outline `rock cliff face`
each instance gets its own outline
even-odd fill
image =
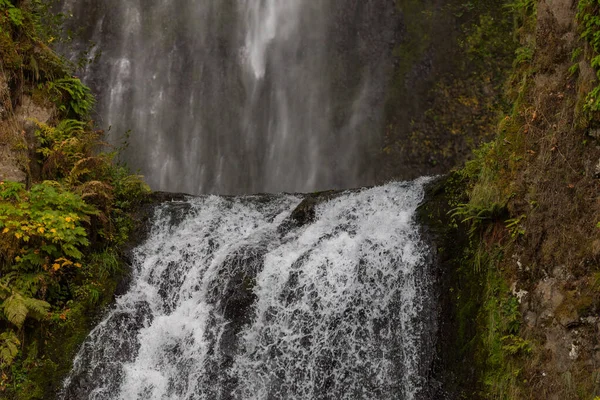
[[[0,70],[0,181],[6,180],[26,183],[32,174],[39,175],[39,167],[36,161],[36,155],[37,141],[35,137],[36,122],[47,123],[51,120],[54,112],[53,106],[37,104],[31,96],[11,92],[5,74]]]
[[[439,260],[449,265],[441,280],[447,290],[440,301],[445,317],[441,324],[450,334],[440,340],[456,343],[441,352],[452,365],[464,365],[446,377],[451,382],[472,382],[462,386],[468,398],[551,399],[591,399],[600,394],[600,296],[599,292],[600,236],[597,223],[600,219],[599,186],[596,168],[600,154],[597,132],[598,115],[584,111],[587,95],[598,83],[589,61],[592,51],[580,38],[580,28],[576,22],[577,2],[570,0],[529,2],[517,33],[520,43],[511,78],[507,84],[513,110],[501,120],[491,143],[479,151],[475,162],[448,178],[439,190],[430,193],[430,200],[422,215],[437,239]],[[465,201],[473,214],[464,213],[458,220],[467,220],[467,228],[472,228],[470,239],[457,246],[460,231],[453,228],[452,214],[457,215],[464,211]],[[440,212],[440,207],[448,203],[452,212]],[[463,179],[467,187],[456,186]],[[440,195],[448,198],[436,204]],[[442,370],[449,371],[448,364]]]
[[[577,49],[587,48],[579,38],[581,28],[576,24],[577,1],[567,0],[539,1],[537,8],[532,78],[523,109],[526,125],[523,132],[528,158],[515,176],[516,195],[508,205],[512,215],[527,215],[523,237],[507,255],[506,269],[510,271],[512,292],[518,298],[524,324],[521,334],[533,342],[532,357],[523,367],[528,382],[524,391],[531,398],[548,399],[591,398],[600,394],[600,298],[598,275],[600,260],[600,235],[596,223],[600,219],[599,184],[595,168],[600,157],[600,143],[595,136],[596,116],[585,116],[581,109],[587,94],[598,82],[589,63],[589,48],[586,56],[573,57]],[[568,70],[578,62],[578,72],[574,74]]]
[[[19,153],[15,149],[16,142],[18,142],[20,135],[20,131],[11,117],[12,104],[9,87],[6,79],[4,73],[0,73],[0,166],[0,181],[5,180],[9,180],[21,182],[25,182],[26,174],[22,166],[19,162]]]

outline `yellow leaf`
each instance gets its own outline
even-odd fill
[[[70,217],[66,217],[65,220],[67,222],[71,222],[73,219]]]
[[[45,229],[43,227],[39,227],[37,231],[42,234],[44,233]]]
[[[4,233],[8,233],[9,231],[9,229],[7,228],[3,228],[5,229],[1,232]]]
[[[59,270],[61,266],[59,265],[61,264],[56,263],[52,265],[53,270],[55,271]]]
[[[22,234],[17,232],[16,234],[15,232],[15,236],[18,240],[19,239],[22,237]]]
[[[78,268],[81,268],[83,266],[79,263],[75,263],[74,265]]]

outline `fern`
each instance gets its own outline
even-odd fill
[[[23,191],[25,187],[22,183],[8,181],[4,182],[0,182],[0,199],[5,200],[13,200],[20,201],[19,193]]]
[[[15,326],[20,329],[22,326],[26,318],[28,313],[28,309],[26,305],[23,297],[19,293],[13,292],[13,294],[5,300],[2,304],[3,311],[6,318],[9,322]]]
[[[49,92],[54,95],[55,102],[59,105],[59,110],[67,113],[68,115],[71,111],[77,116],[84,118],[88,117],[95,103],[95,99],[91,92],[90,88],[85,85],[76,77],[68,77],[49,82],[46,84]],[[68,107],[64,104],[62,100],[66,100]]]
[[[43,319],[46,315],[50,308],[50,305],[45,301],[24,296],[18,292],[13,291],[13,293],[7,298],[6,298],[2,304],[2,308],[5,316],[8,321],[20,329],[28,316],[30,316],[38,320]]]
[[[10,366],[14,360],[18,353],[20,344],[21,344],[15,333],[12,331],[6,331],[0,335],[0,368],[4,368]]]
[[[491,221],[499,219],[506,211],[506,206],[498,203],[494,203],[483,205],[479,205],[468,203],[458,204],[458,206],[448,212],[454,218],[460,218],[461,222],[470,225],[469,235],[473,235],[483,224],[486,221]]]
[[[50,304],[45,301],[29,297],[23,297],[24,303],[28,310],[28,316],[29,316],[37,320],[42,320],[46,317],[48,312],[50,308]]]
[[[0,0],[0,9],[5,9],[10,21],[14,26],[19,27],[23,26],[24,16],[22,10],[16,7],[8,0]]]

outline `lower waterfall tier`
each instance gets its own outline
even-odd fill
[[[314,216],[302,220],[293,212],[303,199],[300,195],[267,195],[236,197],[205,196],[158,206],[149,239],[135,250],[132,285],[91,334],[76,357],[73,370],[64,385],[62,399],[406,399],[418,399],[426,389],[426,373],[432,361],[436,328],[436,316],[427,245],[422,241],[413,215],[423,196],[424,179],[409,183],[394,183],[375,188],[340,193],[314,206]]]

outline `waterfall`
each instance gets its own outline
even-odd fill
[[[262,195],[233,197],[203,196],[157,206],[148,240],[134,251],[131,288],[117,300],[80,349],[60,396],[62,400],[273,399],[420,399],[427,395],[427,374],[433,358],[436,318],[429,250],[414,219],[427,178],[408,183],[391,183],[381,187],[343,192],[315,205],[313,217],[297,218],[298,204],[304,204],[302,195]]]
[[[239,194],[265,192],[302,192],[369,185],[374,183],[375,156],[379,150],[382,114],[385,89],[392,67],[392,51],[400,30],[393,0],[127,0],[63,0],[62,12],[75,16],[69,23],[78,36],[69,56],[75,60],[80,52],[88,50],[88,57],[97,60],[86,67],[81,76],[98,94],[97,123],[108,131],[109,141],[119,145],[125,132],[131,130],[128,148],[123,157],[134,170],[140,169],[153,189],[196,194]],[[89,50],[88,42],[96,44]]]
[[[319,200],[317,195],[245,195],[249,193],[305,192],[373,185],[387,82],[393,69],[392,52],[401,31],[394,0],[62,0],[62,11],[75,16],[70,23],[79,36],[67,56],[75,60],[83,51],[92,61],[79,74],[98,94],[97,123],[108,129],[108,141],[119,145],[125,131],[131,130],[123,160],[143,173],[153,188],[202,195],[157,206],[148,239],[134,250],[131,285],[108,311],[80,348],[58,398],[65,400],[132,400],[311,399],[420,400],[428,397],[434,354],[437,317],[429,251],[413,218],[427,179],[331,194]]]

